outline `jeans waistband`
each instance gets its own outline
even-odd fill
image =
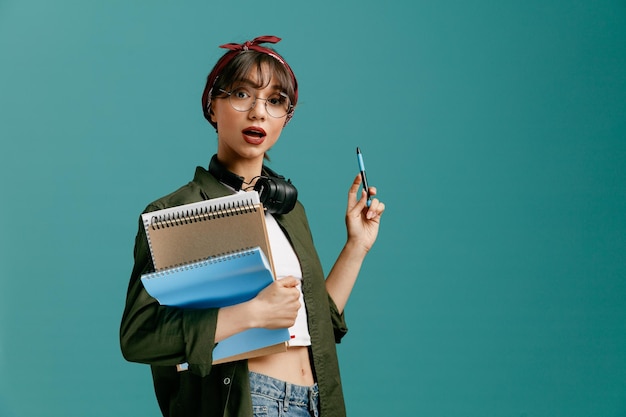
[[[309,407],[310,406],[317,407],[319,392],[317,383],[310,387],[293,384],[261,374],[250,371],[250,388],[251,392],[281,401],[287,400],[290,404]]]

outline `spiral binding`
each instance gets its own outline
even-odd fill
[[[150,227],[154,230],[178,226],[185,224],[193,223],[234,216],[247,213],[258,210],[258,207],[253,204],[251,200],[247,200],[243,202],[239,201],[232,203],[228,203],[220,204],[215,207],[205,207],[185,210],[181,212],[177,212],[164,215],[152,216],[150,223]]]
[[[195,269],[207,266],[208,265],[229,261],[235,259],[253,255],[255,254],[255,247],[251,247],[235,252],[230,252],[209,257],[204,259],[193,261],[188,263],[175,265],[168,268],[143,275],[148,279],[158,278],[183,271]]]

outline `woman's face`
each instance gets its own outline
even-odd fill
[[[246,160],[262,162],[264,155],[277,141],[282,131],[286,116],[276,118],[268,114],[264,99],[274,97],[282,91],[272,78],[268,84],[261,88],[255,88],[259,83],[257,79],[257,72],[255,67],[250,73],[247,79],[239,82],[232,86],[232,90],[242,87],[253,96],[258,98],[251,109],[246,111],[237,111],[232,105],[227,95],[222,98],[215,98],[212,102],[212,120],[217,124],[218,138],[218,158],[225,164],[237,164]]]

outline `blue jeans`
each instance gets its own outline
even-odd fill
[[[319,417],[319,393],[317,384],[309,387],[292,384],[261,374],[250,372],[250,387],[252,398],[254,417]]]

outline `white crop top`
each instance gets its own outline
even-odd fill
[[[277,280],[291,275],[300,281],[297,287],[300,293],[300,306],[295,323],[289,330],[291,338],[289,344],[291,346],[311,346],[311,341],[307,321],[307,314],[302,291],[302,273],[299,261],[290,243],[275,219],[271,214],[267,213],[265,215],[268,234]]]

